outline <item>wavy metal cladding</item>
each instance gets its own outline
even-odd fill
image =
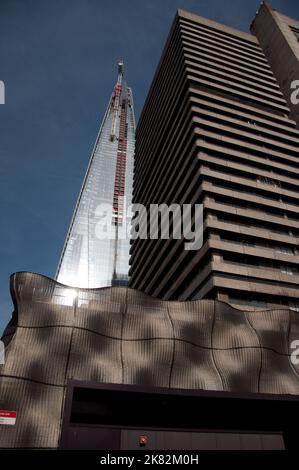
[[[6,330],[3,338],[6,344],[6,364],[0,367],[0,403],[2,409],[14,410],[18,413],[16,426],[0,426],[0,447],[57,447],[59,437],[66,384],[69,378],[121,384],[131,384],[178,388],[233,391],[238,392],[261,392],[279,394],[299,394],[299,369],[290,362],[290,342],[299,337],[299,316],[287,310],[244,312],[217,301],[203,300],[186,302],[164,301],[152,298],[136,290],[120,287],[93,289],[75,289],[67,287],[41,275],[29,273],[17,273],[11,277],[11,289],[15,307],[13,318]]]

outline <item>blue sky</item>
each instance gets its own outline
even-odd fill
[[[17,271],[34,271],[53,277],[70,220],[96,135],[116,78],[116,64],[120,57],[124,59],[127,79],[133,90],[137,120],[141,110],[172,21],[178,7],[247,31],[260,2],[253,0],[125,0],[0,0],[0,78],[6,85],[6,104],[0,107],[0,333],[11,316],[12,308],[9,291],[9,275]],[[272,0],[272,6],[293,17],[299,17],[298,0]]]

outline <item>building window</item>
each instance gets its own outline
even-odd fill
[[[243,305],[255,307],[259,307],[263,308],[267,307],[267,302],[261,300],[255,299],[242,298],[234,297],[229,296],[229,302],[230,304]]]
[[[290,310],[294,311],[299,312],[299,303],[297,302],[289,302],[289,306]]]
[[[290,28],[293,32],[296,37],[298,42],[299,42],[299,29],[295,27],[291,26],[290,27]]]
[[[295,254],[294,253],[292,249],[288,247],[284,246],[276,246],[275,249],[275,251],[281,253],[291,255]]]
[[[281,266],[280,269],[282,273],[290,275],[293,275],[298,273],[297,268],[289,266]]]

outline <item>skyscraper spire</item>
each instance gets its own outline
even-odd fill
[[[122,284],[127,282],[128,278],[130,242],[128,238],[119,236],[120,227],[124,229],[122,233],[126,232],[125,228],[130,222],[130,216],[126,211],[126,207],[131,203],[132,191],[133,166],[135,135],[135,123],[133,105],[132,91],[127,85],[124,79],[124,65],[122,59],[118,64],[118,76],[101,126],[95,144],[63,249],[58,268],[56,277],[59,282],[76,287],[84,287],[91,288],[108,286],[114,283]],[[105,223],[103,221],[103,205],[105,205],[106,214]]]
[[[123,60],[120,60],[118,63],[118,81],[122,80],[124,73],[124,64]]]

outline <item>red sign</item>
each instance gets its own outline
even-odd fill
[[[15,411],[0,410],[0,426],[1,424],[8,425],[15,425],[17,414]]]
[[[147,436],[143,435],[139,436],[139,445],[142,446],[146,446],[147,442],[148,444],[148,440]]]

